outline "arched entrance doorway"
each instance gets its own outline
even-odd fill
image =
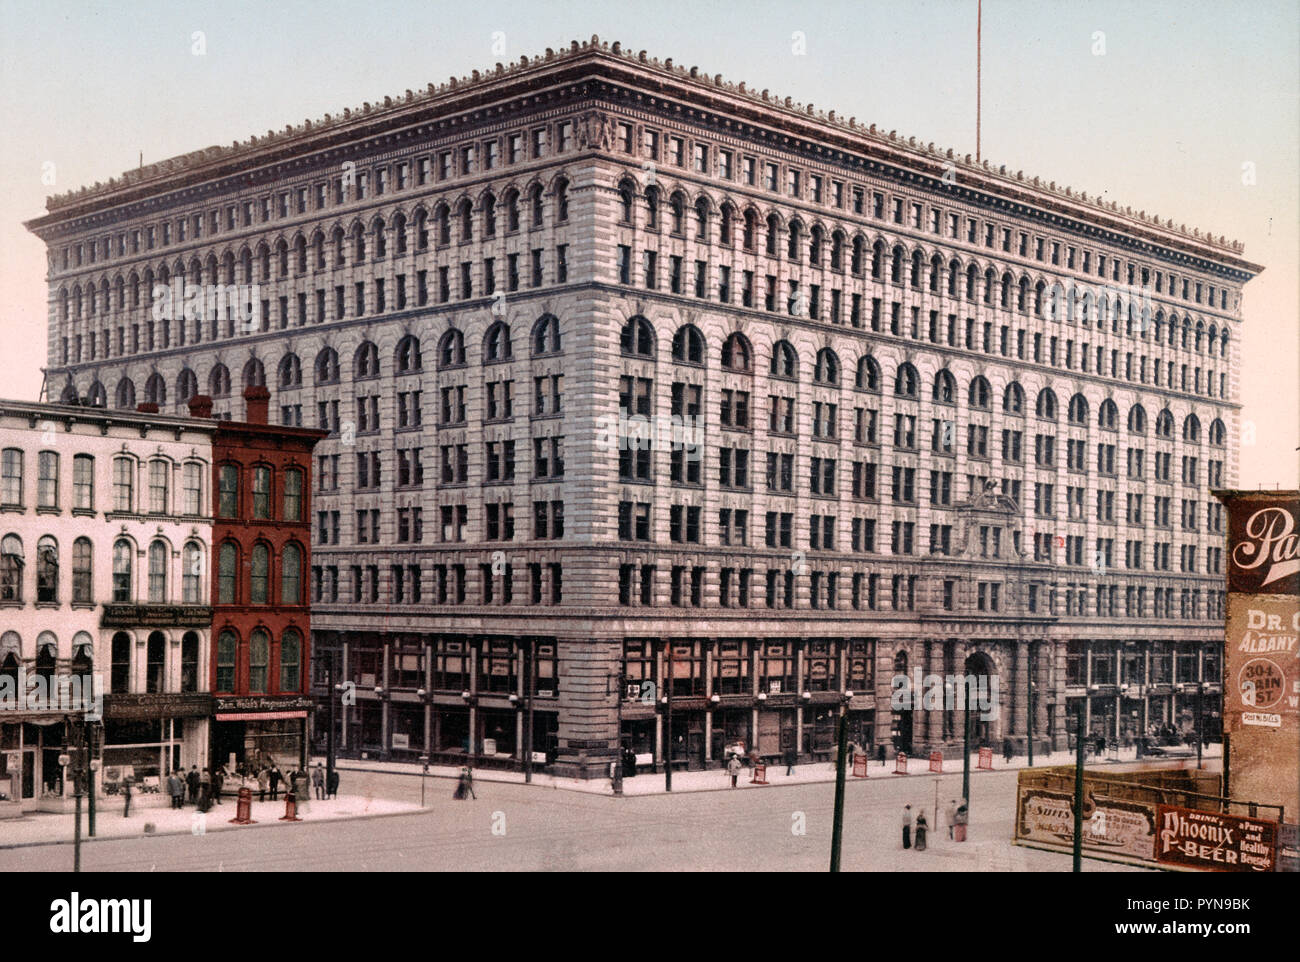
[[[1000,679],[994,682],[998,670],[987,653],[977,651],[970,654],[965,660],[964,671],[969,687],[967,716],[970,726],[970,744],[972,749],[982,747],[996,747],[1001,715],[1000,697],[1001,693]]]

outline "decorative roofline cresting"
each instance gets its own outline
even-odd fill
[[[126,171],[120,177],[47,198],[47,214],[26,224],[33,230],[173,188],[181,174],[213,179],[244,168],[249,160],[261,163],[348,143],[396,125],[408,125],[446,116],[449,110],[469,110],[486,95],[507,94],[509,86],[536,80],[569,79],[574,70],[598,64],[670,91],[669,82],[686,95],[725,98],[732,113],[752,105],[768,116],[778,113],[788,125],[785,132],[820,139],[835,138],[847,149],[920,168],[929,174],[960,172],[969,184],[1072,216],[1112,225],[1114,229],[1146,236],[1157,243],[1201,248],[1211,258],[1243,254],[1245,244],[1111,201],[986,160],[977,163],[971,157],[889,131],[801,103],[700,71],[648,56],[644,49],[635,53],[618,42],[603,42],[595,35],[587,42],[572,41],[568,48],[504,64],[416,91],[326,115],[224,147],[213,146]],[[588,138],[591,149],[601,148],[604,135]],[[1263,267],[1242,261],[1240,265],[1257,273]],[[753,120],[760,125],[765,119],[755,110]]]

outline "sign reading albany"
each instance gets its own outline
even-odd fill
[[[1225,666],[1224,713],[1225,728],[1229,733],[1247,729],[1300,732],[1300,598],[1281,596],[1231,594],[1228,598]]]
[[[1238,872],[1253,871],[1274,872],[1277,850],[1277,823],[1227,814],[1159,805],[1156,860],[1161,863],[1215,871]]]

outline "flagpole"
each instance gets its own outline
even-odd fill
[[[977,11],[977,129],[976,158],[977,164],[981,159],[981,103],[982,47],[982,0],[978,0]]]

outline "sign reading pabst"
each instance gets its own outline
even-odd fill
[[[1300,506],[1295,497],[1242,497],[1227,500],[1229,542],[1227,579],[1229,592],[1257,594],[1300,595]]]

